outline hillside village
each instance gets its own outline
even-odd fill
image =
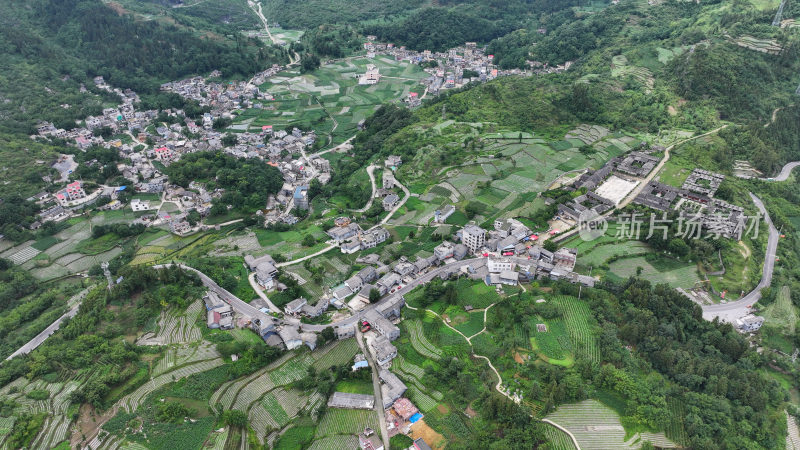
[[[796,38],[798,7],[790,2],[531,2],[526,0],[437,2],[402,1],[180,0],[33,0],[0,3],[3,75],[0,79],[0,174],[0,449],[292,449],[331,450],[800,448],[800,321],[798,125]]]

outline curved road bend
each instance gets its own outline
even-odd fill
[[[738,300],[722,304],[706,305],[702,307],[704,320],[712,320],[717,317],[722,321],[729,322],[733,322],[737,319],[748,314],[750,309],[746,306],[756,303],[761,297],[761,289],[767,287],[771,284],[776,256],[777,246],[779,239],[779,233],[773,224],[769,215],[761,200],[750,192],[751,198],[763,216],[768,226],[769,232],[767,247],[762,273],[762,278],[758,285],[750,292]]]
[[[39,346],[51,335],[60,328],[61,323],[66,319],[74,317],[77,313],[84,297],[94,286],[90,286],[69,299],[68,303],[76,302],[74,306],[40,333],[13,353],[6,358],[7,361],[21,354],[28,354]]]
[[[778,175],[774,177],[766,178],[761,178],[761,180],[768,181],[780,181],[778,182],[786,181],[789,177],[792,170],[800,165],[800,161],[793,161],[795,162],[790,162],[784,165]]]

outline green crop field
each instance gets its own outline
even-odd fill
[[[575,437],[582,449],[603,450],[612,448],[617,449],[635,449],[641,446],[642,441],[648,441],[658,447],[665,448],[675,447],[674,443],[669,440],[663,433],[636,433],[632,437],[628,437],[617,413],[612,409],[596,400],[590,399],[574,404],[565,404],[558,407],[556,411],[545,417],[569,430]]]
[[[426,336],[424,335],[421,322],[417,319],[413,320],[407,320],[403,322],[403,324],[408,332],[411,344],[416,352],[425,357],[433,359],[439,359],[442,355],[442,351],[428,340]]]
[[[316,358],[312,365],[316,371],[325,370],[333,366],[346,364],[352,362],[354,356],[359,350],[357,342],[353,339],[347,339],[328,345],[331,347],[326,347],[313,352],[312,357]]]
[[[650,248],[645,243],[638,241],[613,241],[598,245],[589,251],[579,255],[579,260],[581,265],[587,267],[596,267],[602,264],[612,257],[642,254],[650,252]]]
[[[463,306],[469,305],[476,309],[481,309],[487,307],[501,298],[496,293],[494,287],[488,286],[484,283],[463,278],[456,281],[456,287],[459,304]]]
[[[586,303],[574,297],[568,296],[557,296],[548,300],[555,304],[563,316],[566,329],[575,352],[578,356],[592,361],[599,362],[600,358],[599,351],[597,347],[595,336],[591,322],[593,318],[590,310]]]
[[[315,436],[319,438],[327,436],[344,434],[348,435],[362,433],[365,427],[370,427],[374,429],[378,429],[378,421],[374,410],[354,410],[330,408],[325,413],[318,425]]]
[[[482,311],[467,313],[468,319],[460,324],[452,325],[461,332],[468,337],[470,337],[478,333],[482,330],[484,326],[483,313]]]
[[[574,450],[576,448],[569,436],[564,432],[553,426],[545,426],[545,435],[548,441],[549,447],[553,450]]]
[[[664,258],[660,261],[656,262],[649,261],[643,257],[635,257],[621,259],[614,262],[609,265],[609,272],[613,275],[621,279],[625,279],[633,276],[637,276],[637,269],[642,268],[641,272],[638,276],[655,284],[665,283],[674,288],[680,287],[685,288],[690,288],[694,286],[696,282],[700,280],[695,265]]]

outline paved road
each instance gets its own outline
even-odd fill
[[[356,340],[370,367],[373,384],[375,402],[374,407],[376,413],[378,417],[381,435],[384,448],[388,449],[390,448],[388,432],[385,415],[383,407],[382,391],[378,373],[379,369],[373,360],[371,352],[366,348],[360,328],[356,327]]]
[[[786,181],[789,177],[792,170],[800,165],[800,161],[793,161],[795,162],[790,162],[783,166],[779,174],[774,177],[766,178],[761,178],[761,180],[770,181]]]
[[[330,326],[337,327],[345,327],[353,325],[362,318],[364,314],[380,305],[384,304],[406,294],[415,288],[430,281],[445,271],[465,266],[480,261],[484,260],[484,258],[472,258],[443,265],[417,278],[407,285],[390,295],[385,297],[376,303],[370,305],[349,317],[330,324],[319,325],[301,324],[301,330],[306,331],[320,332],[325,328]]]
[[[254,320],[264,320],[262,319],[274,320],[273,317],[248,304],[220,286],[208,276],[198,270],[183,264],[177,264],[177,266],[185,270],[189,270],[197,274],[205,286],[219,295],[225,301],[230,304],[234,311],[247,316]],[[159,269],[173,266],[173,263],[166,264],[154,265],[153,269]]]
[[[276,267],[279,268],[288,266],[296,264],[312,258],[323,254],[338,247],[333,245],[330,245],[319,251],[301,258],[293,260],[280,263],[276,263]]]
[[[255,278],[257,273],[251,272],[248,277],[249,282],[251,286],[260,298],[264,300],[267,304],[271,312],[279,312],[280,310],[268,297],[261,286],[257,282]]]
[[[21,354],[28,354],[39,346],[50,336],[59,329],[61,324],[65,319],[74,317],[77,313],[84,297],[94,286],[90,286],[69,299],[68,303],[75,303],[71,309],[60,317],[40,333],[5,359],[9,360]]]
[[[443,265],[417,278],[407,285],[375,303],[370,305],[347,318],[327,324],[309,324],[301,323],[299,319],[288,317],[282,319],[285,324],[298,325],[302,331],[320,332],[328,327],[345,327],[353,325],[362,318],[365,313],[379,306],[406,294],[418,286],[427,283],[445,271],[456,269],[481,261],[485,262],[485,258],[472,258]],[[219,295],[224,300],[229,303],[236,312],[250,317],[254,319],[265,319],[276,320],[275,318],[248,304],[220,286],[209,277],[198,270],[183,264],[177,264],[180,268],[192,271],[198,275],[205,286]],[[167,264],[153,265],[154,270],[169,267],[174,264]]]
[[[751,198],[763,216],[768,226],[769,233],[766,253],[762,273],[762,278],[756,288],[737,301],[712,305],[703,306],[703,318],[707,320],[712,320],[717,317],[722,321],[729,322],[733,322],[737,319],[748,314],[750,309],[746,307],[755,303],[761,298],[761,289],[767,287],[771,284],[776,256],[777,246],[779,239],[779,233],[773,224],[769,215],[761,200],[750,192]]]
[[[376,183],[374,175],[374,169],[377,167],[371,163],[366,169],[371,183],[371,188],[372,190],[370,198],[366,205],[362,208],[354,210],[352,212],[364,212],[368,210],[372,205],[376,192]]]

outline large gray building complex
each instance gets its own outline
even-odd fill
[[[696,167],[683,183],[682,188],[686,190],[711,197],[715,194],[724,179],[724,175],[697,168]]]
[[[651,181],[634,199],[634,203],[640,204],[657,210],[664,211],[671,209],[675,200],[681,197],[682,193],[680,189],[655,181]]]
[[[619,172],[638,177],[645,177],[654,169],[660,160],[660,158],[644,153],[636,151],[630,153],[617,165],[616,170]]]

